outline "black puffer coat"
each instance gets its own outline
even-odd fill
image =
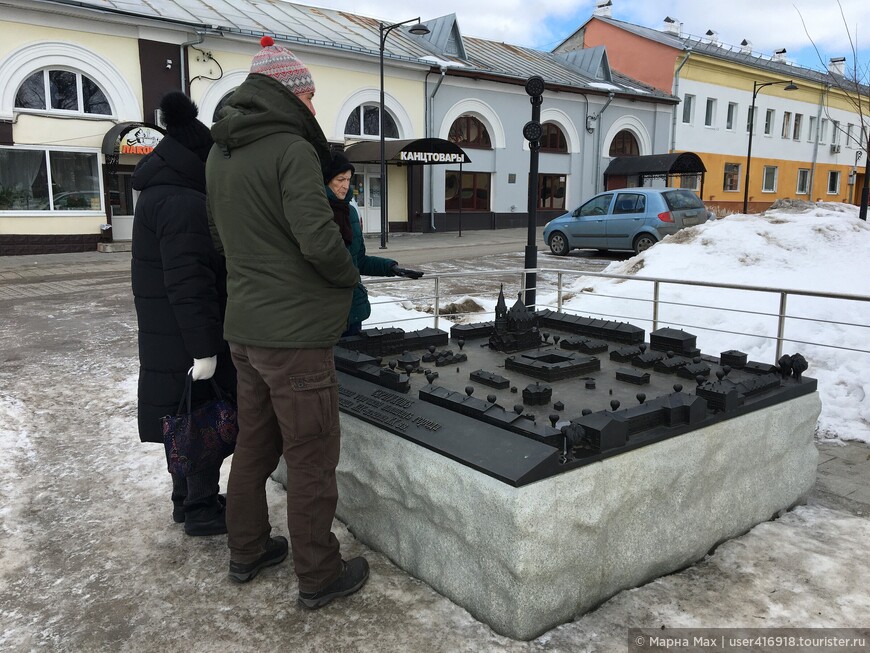
[[[184,388],[187,373],[195,358],[206,358],[217,355],[216,382],[234,396],[236,390],[235,373],[227,344],[223,339],[223,318],[226,305],[226,267],[222,256],[215,250],[209,230],[206,209],[204,163],[192,152],[167,135],[150,154],[137,165],[133,175],[133,187],[141,192],[135,210],[132,241],[132,286],[138,320],[139,338],[138,424],[141,441],[162,442],[161,416],[175,413]],[[212,397],[211,383],[194,382],[193,403]]]

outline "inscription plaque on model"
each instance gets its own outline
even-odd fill
[[[343,339],[334,350],[341,385],[339,409],[511,484],[522,485],[705,426],[816,391],[816,381],[804,375],[808,363],[799,353],[782,355],[775,364],[747,360],[746,353],[731,349],[715,356],[705,355],[696,346],[696,336],[680,329],[656,329],[646,343],[644,330],[631,324],[525,307],[521,295],[509,308],[500,289],[493,321],[451,326],[450,333],[430,328],[407,332],[399,328],[365,329],[359,335]],[[510,370],[510,380],[501,373]]]

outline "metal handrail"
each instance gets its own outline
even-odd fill
[[[776,339],[776,359],[780,359],[785,341],[869,354],[870,350],[858,349],[829,344],[794,340],[785,337],[785,325],[787,320],[815,321],[820,323],[854,327],[870,328],[870,325],[787,315],[788,296],[796,296],[848,301],[870,302],[870,296],[776,287],[765,287],[740,284],[670,279],[666,278],[584,271],[560,268],[514,268],[501,270],[428,274],[426,279],[434,282],[434,295],[425,297],[434,299],[434,325],[437,329],[441,312],[441,279],[495,276],[519,276],[519,288],[524,297],[529,290],[539,291],[542,277],[537,278],[538,286],[534,288],[525,287],[527,274],[556,273],[556,310],[562,312],[564,302],[564,274],[580,277],[592,277],[651,283],[653,287],[653,299],[629,297],[620,299],[652,303],[652,331],[658,330],[659,309],[662,304],[751,314],[777,318],[776,336],[736,332],[710,327],[681,324],[677,326],[770,339]],[[732,290],[779,295],[779,304],[777,313],[770,313],[679,302],[670,302],[661,300],[660,292],[662,284]],[[398,283],[408,280],[396,278],[367,278],[365,284]],[[411,299],[405,298],[371,303],[391,303]],[[624,320],[625,316],[597,314]],[[617,297],[605,295],[595,295],[601,297]],[[457,317],[470,313],[457,313]],[[635,317],[628,319],[644,319]]]

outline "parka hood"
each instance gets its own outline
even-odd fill
[[[313,145],[318,155],[323,169],[329,164],[330,156],[328,144],[320,126],[311,112],[294,94],[278,81],[266,75],[251,73],[232,95],[227,105],[221,110],[220,118],[212,127],[212,135],[219,149],[228,157],[232,156],[232,149],[284,132],[298,135]]]
[[[171,136],[164,136],[153,151],[137,164],[132,177],[132,187],[139,192],[151,186],[164,185],[179,186],[196,190],[202,193],[206,193],[205,164],[196,154],[182,145]]]

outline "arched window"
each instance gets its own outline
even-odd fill
[[[476,117],[469,115],[462,115],[454,121],[449,131],[448,140],[462,147],[467,147],[487,149],[492,149],[490,136],[484,124]]]
[[[380,107],[376,104],[362,104],[351,112],[345,124],[344,134],[348,136],[365,137],[380,137]],[[384,119],[384,137],[399,139],[399,131],[395,119],[385,110]]]
[[[609,152],[609,157],[630,156],[639,156],[639,145],[634,135],[629,130],[621,130],[615,136],[611,144]]]
[[[219,118],[219,112],[224,108],[235,91],[235,89],[223,96],[216,106],[212,118],[212,123],[217,122]]]
[[[563,132],[555,123],[545,123],[542,127],[543,131],[540,141],[540,150],[544,152],[567,153],[567,141]]]
[[[102,115],[112,115],[112,110],[106,96],[93,80],[79,73],[65,70],[48,69],[38,71],[26,78],[17,91],[15,101],[15,108],[52,112],[67,112]]]

